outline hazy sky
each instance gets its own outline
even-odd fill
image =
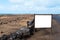
[[[0,15],[2,13],[3,14],[7,14],[5,13],[10,14],[8,13],[13,14],[17,14],[21,13],[22,15],[22,13],[25,14],[30,14],[28,13],[33,14],[59,14],[60,12],[60,0],[0,0]]]

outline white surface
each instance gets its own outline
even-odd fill
[[[50,15],[35,15],[35,28],[51,28],[51,22],[52,16]]]

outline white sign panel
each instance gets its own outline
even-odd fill
[[[51,25],[52,15],[35,15],[35,28],[51,28]]]

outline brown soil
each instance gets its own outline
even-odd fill
[[[34,17],[34,15],[30,15],[26,14],[28,15],[5,15],[0,17],[0,36],[4,35],[2,34],[7,34],[7,35],[13,32],[14,32],[20,28],[24,26],[26,27],[27,25],[27,21],[31,21]]]
[[[27,21],[31,21],[34,17],[34,15],[8,15],[10,16],[6,15],[5,16],[1,16],[0,19],[0,36],[2,36],[4,34],[8,35],[9,34],[16,31],[17,30],[24,26],[26,27],[27,25]],[[48,29],[40,29],[40,31],[35,32],[34,35],[30,36],[32,37],[27,38],[27,40],[60,40],[60,25],[57,21],[53,19],[52,22],[52,28]]]

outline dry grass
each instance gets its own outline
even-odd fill
[[[29,21],[32,20],[34,18],[34,15],[13,15],[13,16],[7,16],[7,15],[3,16],[0,17],[0,36],[2,36],[3,34],[7,34],[7,35],[11,33],[14,32],[20,28],[24,26],[27,26],[27,21]],[[29,38],[27,40],[54,40],[56,37],[55,38],[54,37],[56,35],[56,31],[58,29],[60,31],[60,24],[55,20],[54,19],[52,20],[52,29],[50,28],[50,29],[40,29],[40,31],[34,33],[34,35],[33,35]],[[57,33],[57,34],[60,34],[60,33]],[[3,23],[1,24],[1,23]],[[3,32],[1,33],[1,32]],[[55,30],[56,29],[56,30]],[[58,36],[57,37],[58,37]]]
[[[2,34],[7,34],[7,35],[13,32],[14,32],[20,28],[24,26],[26,27],[27,25],[27,21],[31,21],[34,17],[34,15],[14,15],[10,16],[6,15],[5,16],[1,16],[0,19],[0,36],[4,35]]]

